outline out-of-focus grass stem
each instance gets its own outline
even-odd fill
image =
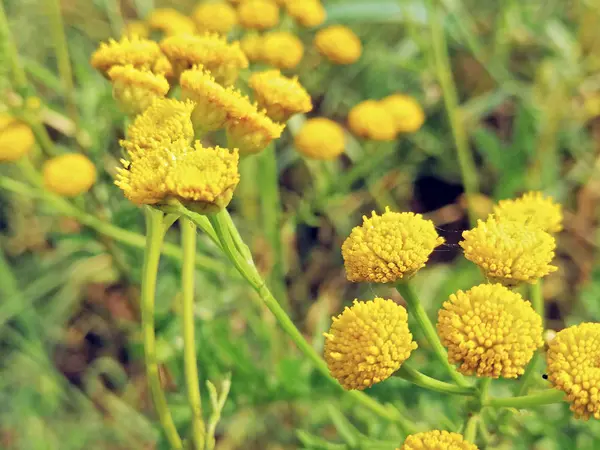
[[[7,54],[9,67],[12,74],[12,80],[16,89],[20,91],[24,91],[28,84],[25,72],[19,61],[18,52],[11,33],[4,7],[3,0],[0,0],[0,42]]]

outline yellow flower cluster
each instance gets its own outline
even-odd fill
[[[371,301],[361,301],[355,300],[353,306],[344,310],[338,317],[334,317],[330,330],[325,335],[324,355],[331,374],[347,390],[357,389],[362,390],[386,379],[395,372],[417,347],[408,328],[407,313],[405,309],[391,300],[376,298]]]
[[[150,29],[155,30],[161,33],[165,36],[188,35],[194,34],[196,31],[196,27],[192,19],[172,8],[158,8],[153,10],[147,20]]]
[[[561,231],[563,227],[562,224],[563,219],[562,208],[560,204],[555,203],[551,197],[546,197],[540,192],[528,192],[519,198],[501,201],[494,208],[494,214],[499,218],[504,218],[517,221],[535,226],[549,233],[556,233]]]
[[[125,66],[113,66],[108,71],[108,77],[112,83],[113,87],[113,96],[118,101],[125,113],[132,115],[138,114],[151,105],[155,98],[165,97],[168,92],[170,87],[168,81],[163,75],[154,73],[145,69],[138,69],[130,65]]]
[[[96,180],[97,175],[95,166],[87,157],[81,154],[70,153],[51,158],[44,163],[42,171],[44,186],[50,191],[59,195],[67,197],[75,197],[88,191],[92,187]]]
[[[319,26],[326,20],[326,12],[320,0],[285,0],[286,11],[297,23],[304,27],[310,28]]]
[[[332,25],[317,32],[314,39],[314,45],[320,53],[332,62],[336,64],[345,65],[351,64],[357,61],[360,57],[362,53],[362,45],[360,40],[352,30],[347,27],[340,25]]]
[[[141,38],[148,38],[150,34],[150,30],[148,25],[143,21],[139,20],[135,20],[127,23],[124,28],[123,33],[123,37],[134,38],[134,37]]]
[[[409,96],[401,94],[394,94],[385,98],[380,101],[381,106],[385,109],[392,118],[395,124],[396,129],[396,133],[407,133],[414,132],[420,129],[424,122],[425,116],[421,106],[417,103],[415,99]]]
[[[279,22],[279,8],[277,4],[274,0],[245,0],[238,6],[238,19],[241,26],[248,29],[264,30],[275,27]]]
[[[274,31],[261,35],[250,33],[245,35],[240,42],[241,48],[249,60],[253,62],[262,62],[279,69],[293,69],[299,64],[304,54],[304,47],[301,40],[293,34],[285,31]]]
[[[0,162],[11,162],[16,161],[29,152],[35,143],[35,137],[30,127],[24,123],[7,114],[0,114]]]
[[[408,436],[402,446],[395,450],[478,450],[475,444],[467,442],[461,434],[451,432],[436,430],[413,434]]]
[[[335,122],[326,118],[313,118],[306,121],[296,135],[294,141],[296,149],[305,156],[312,159],[329,160],[335,158],[345,151],[345,137],[343,128]]]
[[[218,33],[225,35],[234,28],[238,21],[236,11],[230,4],[223,2],[210,2],[199,4],[194,11],[192,16],[199,31],[204,32]]]

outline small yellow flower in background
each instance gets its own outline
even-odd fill
[[[193,18],[199,31],[204,32],[213,32],[221,34],[227,34],[237,23],[237,14],[235,9],[229,4],[225,2],[211,2],[209,3],[203,3],[197,6],[193,13]]]
[[[138,69],[146,69],[158,74],[169,76],[172,71],[172,67],[161,51],[159,45],[153,41],[136,37],[122,37],[119,41],[111,40],[105,43],[101,43],[98,49],[92,54],[91,61],[91,65],[106,76],[109,70],[115,66],[123,66],[130,65]]]
[[[345,151],[345,137],[343,128],[337,123],[326,118],[314,118],[306,121],[295,137],[294,141],[296,149],[308,158],[324,160],[330,160],[336,158]]]
[[[275,27],[279,22],[279,8],[276,2],[272,0],[244,0],[238,7],[238,19],[241,26],[248,29],[264,30]]]
[[[33,147],[35,143],[35,138],[33,133],[27,124],[21,122],[7,114],[0,114],[0,162],[11,162],[16,161],[29,152]]]
[[[537,348],[543,346],[543,334],[542,319],[533,309],[530,302],[524,300],[520,295],[499,284],[482,284],[464,292],[459,290],[456,294],[452,294],[438,313],[437,329],[443,345],[447,347],[449,361],[454,364],[459,364],[459,371],[466,375],[476,375],[480,377],[504,378],[516,378],[523,373]]]
[[[345,65],[354,63],[360,58],[362,51],[362,45],[360,40],[352,30],[347,27],[340,25],[332,25],[317,32],[314,39],[314,44],[318,51],[332,62],[336,64]]]
[[[370,301],[361,301],[355,300],[352,307],[346,307],[340,315],[334,318],[329,332],[324,334],[325,338],[324,355],[331,374],[347,390],[357,389],[362,390],[388,378],[401,367],[402,364],[418,346],[413,340],[409,329],[406,309],[393,301],[379,298]]]
[[[349,113],[348,118],[348,125],[350,129],[355,135],[365,139],[369,139],[377,141],[386,141],[393,140],[396,136],[396,127],[392,117],[378,102],[371,100],[366,100],[354,106]]]
[[[326,20],[326,12],[320,0],[304,0],[300,1],[292,0],[285,1],[285,4],[287,13],[296,20],[296,22],[302,26],[310,28],[321,25]]]
[[[283,31],[274,31],[264,35],[262,39],[262,60],[266,63],[276,68],[283,69],[294,69],[300,62],[304,54],[304,47],[301,40],[295,35],[291,33]]]
[[[96,169],[93,163],[84,155],[75,153],[70,153],[55,157],[46,161],[43,166],[42,170],[44,186],[50,191],[59,195],[67,197],[74,197],[86,192],[92,187],[96,180]]]
[[[130,65],[126,66],[115,66],[108,70],[108,76],[112,83],[113,87],[113,96],[118,102],[125,113],[131,115],[135,115],[143,111],[151,105],[154,99],[166,96],[170,87],[168,82],[164,76],[150,72],[149,70],[137,69]]]
[[[264,108],[271,119],[281,123],[285,122],[293,115],[299,113],[305,113],[312,110],[312,104],[310,96],[304,88],[298,81],[297,77],[289,78],[282,75],[279,70],[270,70],[266,71],[253,73],[249,79],[249,85],[253,92],[260,108]]]
[[[412,275],[424,266],[433,250],[444,242],[443,238],[439,237],[432,222],[424,219],[421,215],[410,212],[396,213],[386,208],[385,213],[380,216],[373,212],[371,218],[363,217],[363,224],[354,228],[349,236],[342,245],[342,254],[348,280],[354,282],[366,282],[387,283],[394,282]]]
[[[477,446],[465,440],[461,434],[445,431],[433,430],[414,434],[408,436],[401,447],[395,450],[478,450]]]
[[[567,400],[571,403],[570,408],[578,418],[586,420],[592,417],[600,420],[600,323],[583,323],[564,329],[557,333],[555,338],[550,341],[547,356],[547,371],[550,382],[557,388],[565,392]]]
[[[194,34],[196,31],[196,27],[192,19],[172,8],[158,8],[153,10],[147,20],[148,25],[152,29],[160,32],[167,36],[183,35]]]
[[[239,149],[240,153],[245,154],[253,154],[261,151],[275,139],[279,138],[285,126],[274,122],[266,115],[265,111],[258,110],[257,106],[246,102],[241,102],[236,104],[225,125],[226,132],[229,145]]]
[[[380,103],[392,117],[394,119],[397,133],[407,133],[414,132],[421,128],[425,120],[425,115],[423,110],[417,101],[409,96],[398,94],[394,94],[381,100]]]
[[[150,34],[150,30],[146,22],[139,20],[135,20],[127,23],[123,30],[122,35],[130,38],[134,37],[143,38],[148,38]]]
[[[490,215],[486,221],[478,220],[478,226],[462,234],[464,240],[460,242],[466,258],[479,266],[484,274],[490,281],[499,282],[505,285],[513,285],[523,282],[534,284],[538,279],[556,271],[557,267],[549,265],[554,257],[555,239],[549,234],[537,227],[511,220],[501,219]]]
[[[250,62],[261,62],[263,55],[263,37],[257,33],[253,32],[244,34],[240,41],[240,46],[242,50]]]
[[[563,222],[562,206],[554,202],[552,197],[545,197],[543,193],[539,192],[529,192],[517,199],[502,200],[494,208],[495,215],[499,218],[505,218],[531,224],[538,227],[550,233],[555,233],[559,232],[563,229],[562,220]]]

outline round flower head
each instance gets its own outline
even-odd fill
[[[172,8],[158,8],[153,10],[148,19],[148,24],[151,29],[161,32],[166,36],[185,35],[189,34],[190,35],[196,33],[196,27],[192,19]]]
[[[262,39],[262,59],[266,63],[274,67],[281,69],[294,69],[300,62],[304,53],[304,47],[301,40],[293,34],[283,31],[274,31],[264,35]]]
[[[24,123],[19,121],[7,114],[0,114],[0,162],[9,162],[16,161],[29,152],[35,143],[35,138],[33,133],[29,126]]]
[[[240,41],[240,46],[242,50],[250,62],[261,62],[263,55],[263,37],[256,33],[251,32],[245,34]]]
[[[521,282],[536,283],[538,279],[558,269],[550,264],[554,256],[555,240],[552,236],[537,227],[511,220],[501,219],[491,215],[484,221],[478,220],[477,228],[462,233],[464,240],[460,242],[466,258],[478,265],[489,280],[507,285],[515,285]]]
[[[342,254],[348,280],[354,282],[364,281],[368,282],[385,283],[395,282],[405,277],[409,277],[415,273],[424,266],[433,250],[444,242],[443,238],[439,237],[432,222],[424,219],[421,215],[410,212],[399,213],[392,212],[386,207],[386,212],[380,216],[373,212],[371,218],[363,217],[363,225],[355,227],[342,246]]]
[[[360,58],[362,51],[362,45],[360,40],[352,30],[342,25],[332,25],[317,32],[314,39],[314,44],[318,51],[332,62],[336,64],[345,65],[354,63]]]
[[[392,116],[377,102],[372,100],[368,100],[360,103],[353,107],[348,116],[348,125],[351,131],[356,135],[362,138],[378,141],[386,141],[393,140],[396,135],[396,127]]]
[[[550,233],[555,233],[560,232],[563,228],[562,223],[563,219],[562,208],[560,204],[554,202],[552,197],[546,197],[540,192],[528,192],[519,198],[512,200],[502,200],[494,208],[495,215],[499,218],[505,218],[531,224],[540,228]]]
[[[85,156],[81,154],[71,153],[58,156],[48,160],[44,164],[42,169],[44,185],[48,190],[59,195],[67,197],[74,197],[86,192],[92,187],[96,180],[96,169],[93,163]]]
[[[399,94],[394,94],[381,100],[380,103],[394,120],[397,133],[404,133],[415,132],[423,125],[425,118],[423,110],[419,104],[411,97]]]
[[[246,0],[238,6],[238,19],[241,26],[248,29],[264,30],[275,27],[279,22],[279,8],[276,2],[272,0]]]
[[[265,109],[269,117],[278,122],[284,123],[293,115],[299,113],[305,113],[312,110],[312,104],[310,96],[297,80],[297,77],[289,78],[282,75],[279,70],[268,70],[268,71],[253,73],[249,79],[249,84],[260,107]]]
[[[450,363],[459,364],[459,371],[466,375],[497,378],[515,378],[522,374],[537,348],[543,346],[543,330],[541,317],[534,311],[529,301],[525,301],[520,295],[499,284],[482,284],[464,292],[459,290],[456,294],[452,294],[439,311],[437,329],[443,343],[448,349],[448,356]]]
[[[565,392],[567,399],[571,404],[570,408],[578,418],[587,419],[591,417],[600,420],[600,323],[581,323],[558,332],[556,336],[549,344],[547,355],[547,371],[550,382],[557,388]]]
[[[139,20],[135,20],[127,23],[123,30],[123,36],[131,38],[135,37],[142,38],[149,38],[150,32],[148,25],[143,21]]]
[[[197,26],[200,31],[213,32],[221,34],[227,34],[237,23],[237,14],[234,8],[226,2],[214,2],[210,3],[202,3],[194,10],[193,17]]]
[[[285,2],[287,13],[296,20],[296,22],[302,26],[312,28],[320,25],[326,20],[326,12],[320,0],[308,0],[296,1],[293,0]]]
[[[143,111],[151,105],[154,99],[166,96],[169,90],[169,84],[164,76],[153,73],[147,70],[137,69],[130,65],[126,66],[115,66],[108,70],[108,76],[112,83],[113,87],[113,95],[125,113],[131,115],[136,115]]]
[[[334,159],[345,151],[345,140],[344,131],[342,127],[336,123],[326,118],[314,118],[306,121],[295,137],[294,141],[296,149],[308,158],[326,160]]]
[[[130,65],[139,69],[145,69],[168,76],[172,70],[171,65],[165,58],[156,42],[134,36],[135,37],[123,37],[118,41],[110,40],[106,43],[101,43],[98,49],[92,54],[91,61],[91,65],[106,76],[109,70],[114,66],[123,66]]]
[[[285,126],[274,122],[267,116],[265,112],[258,109],[257,106],[248,102],[237,102],[234,107],[229,116],[225,126],[228,141],[231,146],[239,149],[241,154],[252,154],[260,152],[263,149],[273,140],[279,138]]]
[[[408,436],[401,447],[395,450],[478,450],[478,448],[473,444],[466,441],[462,435],[452,432],[436,430],[413,434]]]
[[[371,301],[354,301],[353,306],[344,310],[338,317],[334,317],[329,333],[325,333],[324,355],[331,374],[347,390],[357,389],[362,390],[388,378],[395,372],[417,347],[408,328],[407,313],[405,308],[390,300],[376,298]]]

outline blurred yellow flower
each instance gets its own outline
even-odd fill
[[[135,20],[127,23],[124,28],[122,35],[131,38],[135,37],[144,38],[148,38],[150,34],[150,30],[146,22],[139,20]]]
[[[161,51],[157,43],[146,39],[142,39],[138,37],[123,37],[118,41],[110,40],[106,43],[101,43],[98,49],[92,54],[91,61],[91,65],[106,76],[109,70],[114,66],[122,66],[131,65],[136,68],[150,70],[156,73],[169,76],[172,71],[172,67]]]
[[[279,22],[279,8],[276,2],[272,0],[244,0],[238,7],[238,19],[241,26],[248,29],[264,30],[275,27]]]
[[[478,450],[477,446],[465,440],[461,434],[446,431],[432,430],[433,431],[422,432],[411,435],[408,436],[401,447],[395,450]]]
[[[113,87],[113,95],[125,113],[131,115],[135,115],[143,111],[151,105],[154,99],[166,96],[170,88],[169,84],[164,76],[150,72],[149,70],[137,69],[130,65],[126,66],[113,66],[108,72],[108,76],[112,83]]]
[[[92,187],[96,180],[96,169],[93,163],[84,155],[75,153],[70,153],[51,158],[43,164],[42,172],[44,185],[50,192],[66,197],[75,197],[88,191]]]
[[[293,34],[285,31],[274,31],[264,35],[262,39],[262,58],[264,62],[276,68],[283,69],[294,69],[300,62],[304,54],[304,47],[301,40]]]
[[[310,28],[321,25],[326,20],[326,12],[320,0],[289,0],[285,2],[287,13],[296,20],[296,22],[302,26]]]
[[[540,278],[558,269],[550,264],[554,257],[555,239],[549,234],[537,227],[511,220],[501,219],[490,215],[486,221],[479,220],[477,227],[462,234],[464,240],[459,243],[464,250],[465,257],[479,266],[485,275],[490,281],[499,282],[505,285],[513,285],[523,282],[534,284]]]
[[[439,237],[432,222],[424,219],[421,215],[410,212],[396,213],[386,208],[385,213],[380,216],[373,212],[371,218],[363,217],[363,224],[354,228],[349,236],[342,245],[342,254],[348,280],[354,282],[365,282],[388,283],[397,281],[411,276],[424,266],[433,250],[444,242],[443,238]]]
[[[371,100],[366,100],[354,106],[349,113],[348,118],[348,125],[350,129],[356,136],[377,141],[386,141],[393,140],[396,136],[396,126],[392,117],[378,102]]]
[[[419,104],[412,97],[400,94],[394,94],[381,100],[380,103],[392,117],[395,123],[397,133],[407,133],[414,132],[421,128],[425,120],[425,115],[423,110]]]
[[[257,106],[246,102],[238,102],[230,114],[225,127],[229,145],[239,149],[240,153],[245,154],[253,154],[261,151],[275,139],[279,138],[285,126],[274,122],[266,115],[265,111],[258,110]]]
[[[362,45],[360,40],[352,30],[347,27],[340,25],[333,25],[317,31],[314,40],[314,44],[318,51],[332,62],[336,64],[345,65],[354,63],[360,58],[362,51]]]
[[[354,301],[353,306],[344,310],[339,316],[335,317],[328,333],[324,333],[325,338],[324,355],[331,374],[347,390],[357,389],[362,390],[388,378],[397,371],[417,346],[408,327],[407,314],[405,308],[390,300],[376,298],[371,301]]]
[[[172,8],[157,8],[152,11],[147,20],[148,25],[152,30],[156,30],[162,33],[166,36],[185,35],[193,35],[196,31],[196,27],[192,19]]]
[[[334,159],[345,151],[345,137],[343,128],[338,124],[326,118],[319,117],[307,120],[297,134],[294,141],[296,149],[308,158],[326,160]]]
[[[592,417],[600,420],[600,397],[599,393],[600,385],[600,323],[582,323],[576,326],[572,326],[557,333],[555,338],[550,341],[547,356],[547,371],[550,382],[557,388],[565,392],[567,400],[571,403],[570,409],[574,412],[575,416],[586,420]]]
[[[7,114],[0,114],[0,162],[11,162],[16,161],[29,152],[35,143],[35,138],[33,133],[29,126]]]
[[[220,1],[218,2],[202,3],[197,6],[193,14],[193,18],[200,32],[212,32],[222,34],[227,34],[237,23],[237,14],[235,9],[230,4]]]
[[[263,37],[257,33],[253,32],[244,34],[240,41],[240,46],[242,50],[250,62],[259,62],[262,60],[263,52]]]
[[[495,215],[499,218],[504,218],[518,221],[530,224],[539,227],[545,231],[552,233],[560,232],[563,228],[562,223],[563,219],[562,206],[554,202],[552,197],[545,197],[542,192],[528,192],[517,199],[502,200],[494,208]]]

